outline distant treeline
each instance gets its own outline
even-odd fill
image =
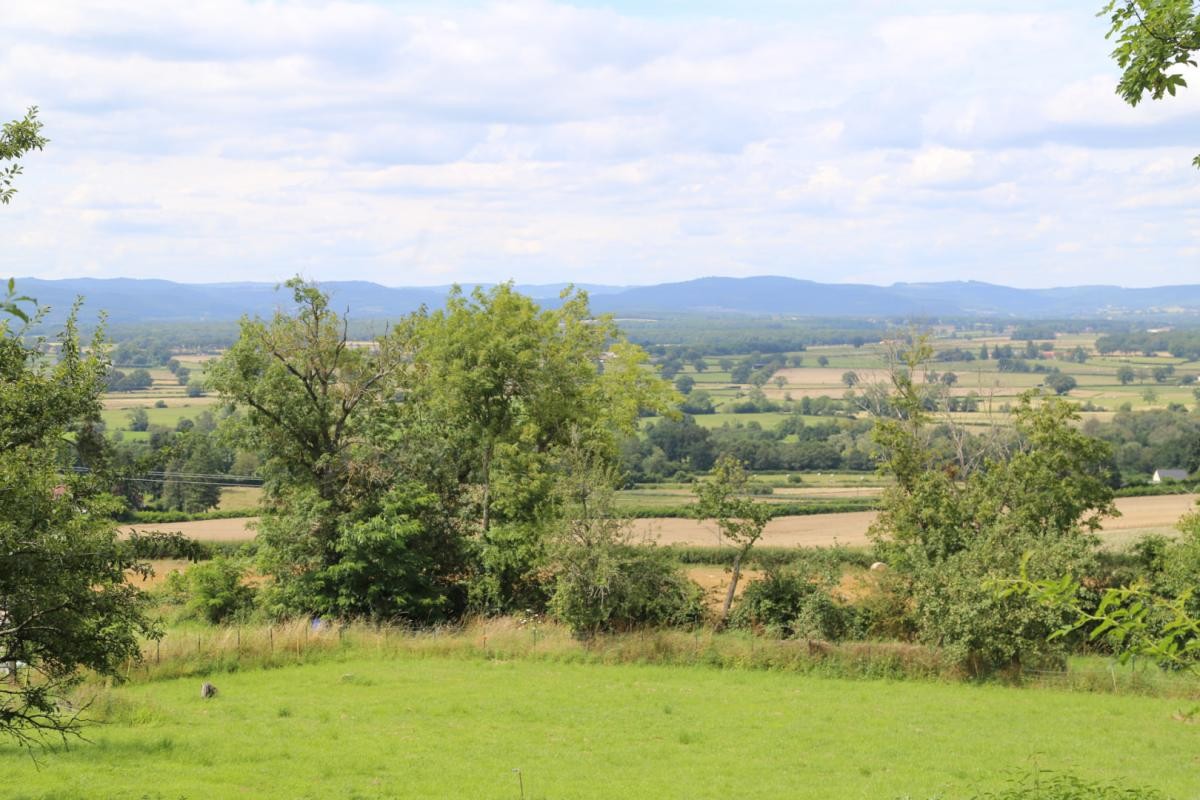
[[[1096,350],[1103,354],[1118,352],[1137,352],[1149,355],[1164,351],[1169,352],[1172,356],[1189,360],[1200,360],[1200,329],[1187,329],[1152,332],[1148,331],[1107,334],[1098,338],[1096,342]]]
[[[212,353],[222,351],[233,345],[239,334],[238,322],[231,321],[191,322],[179,321],[136,323],[109,326],[106,330],[106,338],[114,344],[113,361],[119,367],[154,367],[165,366],[171,357],[184,354]],[[370,340],[385,332],[393,322],[383,319],[350,320],[348,322],[348,337],[352,340]]]
[[[814,345],[861,345],[881,341],[892,327],[886,323],[861,320],[787,319],[769,317],[681,315],[652,320],[620,320],[619,325],[630,340],[655,355],[664,355],[670,350],[691,350],[706,355],[724,355],[754,353],[780,353],[800,351]]]
[[[794,415],[767,429],[755,421],[710,430],[698,425],[693,417],[686,415],[677,421],[665,418],[647,425],[644,436],[627,439],[621,449],[621,469],[631,483],[669,480],[710,469],[719,455],[735,456],[753,470],[782,470],[793,471],[846,470],[869,471],[876,467],[870,435],[874,423],[870,420],[836,419],[814,424]]]
[[[106,330],[107,338],[116,344],[113,360],[120,366],[163,366],[173,354],[180,352],[211,352],[229,347],[237,339],[239,332],[238,324],[233,321],[189,322],[132,323],[109,326]]]
[[[1180,406],[1174,410],[1155,409],[1137,412],[1127,411],[1117,412],[1109,423],[1092,419],[1084,423],[1083,432],[1108,442],[1112,447],[1112,465],[1114,473],[1123,476],[1123,483],[1137,483],[1148,479],[1155,470],[1165,468],[1181,468],[1191,473],[1200,469],[1200,418]]]

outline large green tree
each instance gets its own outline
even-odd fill
[[[406,403],[409,414],[422,414],[448,425],[461,477],[475,508],[481,572],[472,601],[480,609],[494,611],[540,607],[548,600],[545,577],[547,529],[559,520],[554,488],[559,452],[568,445],[588,451],[599,463],[615,463],[621,438],[634,434],[641,409],[669,409],[677,398],[669,385],[648,370],[646,353],[625,341],[609,317],[592,315],[585,292],[566,290],[556,308],[542,308],[506,283],[489,289],[452,290],[444,309],[416,317],[413,326],[413,373]]]
[[[668,406],[674,395],[644,366],[645,354],[620,340],[610,320],[591,316],[583,293],[566,293],[559,308],[544,310],[506,285],[468,295],[453,291],[445,309],[414,314],[371,343],[349,343],[344,321],[317,287],[295,279],[289,283],[296,309],[268,321],[244,320],[240,340],[208,371],[209,384],[242,409],[243,442],[262,453],[269,508],[260,525],[264,568],[274,577],[273,595],[280,611],[434,618],[452,613],[462,599],[461,586],[473,574],[466,557],[481,565],[482,606],[508,609],[526,597],[544,604],[545,590],[526,591],[544,565],[544,528],[558,514],[552,489],[558,450],[573,441],[609,464],[616,458],[618,437],[634,432],[640,408]]]
[[[458,421],[464,430],[480,492],[480,526],[486,534],[498,510],[503,519],[529,514],[529,504],[548,489],[544,468],[550,453],[578,435],[588,448],[614,458],[620,437],[634,432],[640,409],[666,409],[674,399],[669,386],[645,369],[646,354],[625,341],[610,318],[592,315],[585,292],[565,290],[557,308],[542,308],[506,283],[487,290],[477,288],[468,295],[455,287],[444,308],[419,319],[415,327],[413,402],[424,403],[446,418]],[[497,478],[504,484],[502,496],[496,497]]]
[[[274,612],[430,619],[447,614],[453,591],[451,574],[462,571],[451,532],[443,527],[429,491],[406,476],[424,472],[418,467],[406,468],[404,459],[419,449],[417,441],[395,435],[412,359],[403,325],[366,344],[349,341],[345,319],[331,308],[329,297],[314,285],[295,278],[287,283],[294,309],[277,312],[271,320],[243,319],[239,340],[208,370],[208,383],[242,412],[233,423],[242,445],[261,453],[266,484],[266,510],[260,523],[261,567],[275,579],[268,592]]]
[[[106,366],[101,341],[82,347],[72,315],[55,343],[28,337],[24,319],[39,320],[40,313],[20,313],[0,316],[0,665],[10,682],[0,686],[0,732],[29,745],[48,732],[65,735],[79,731],[80,719],[65,697],[84,669],[113,677],[128,660],[140,658],[139,636],[154,634],[141,593],[126,581],[127,570],[142,568],[118,538],[113,518],[123,504],[108,493],[101,452],[89,433],[98,417]],[[8,303],[22,305],[10,287]]]

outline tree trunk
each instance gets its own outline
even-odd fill
[[[718,629],[723,629],[727,623],[740,575],[740,565],[745,551],[741,550],[736,554],[732,569],[731,579],[724,602],[720,619],[718,625]]]
[[[482,519],[482,530],[485,535],[488,532],[490,524],[490,466],[492,455],[492,446],[490,441],[484,450],[482,467],[483,475]]]

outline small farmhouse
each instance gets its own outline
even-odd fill
[[[1152,483],[1161,483],[1165,480],[1174,480],[1179,481],[1186,480],[1189,476],[1187,470],[1181,469],[1157,469],[1154,473],[1151,480]]]

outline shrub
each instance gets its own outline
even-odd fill
[[[632,546],[623,551],[620,565],[622,576],[610,623],[615,628],[629,628],[641,625],[662,626],[678,626],[698,624],[704,617],[703,593],[700,587],[686,577],[666,551],[651,546]]]
[[[1191,592],[1187,605],[1192,614],[1200,614],[1200,594],[1194,590],[1200,585],[1200,512],[1194,512],[1184,516],[1177,525],[1182,534],[1179,539],[1169,544],[1159,553],[1154,553],[1161,558],[1161,576],[1158,576],[1159,590],[1171,597],[1178,597],[1186,592]]]
[[[831,597],[829,589],[834,577],[828,570],[811,563],[800,567],[769,568],[764,578],[749,583],[733,616],[733,625],[762,629],[772,635],[783,637],[799,637],[838,641],[857,634],[857,614],[854,608],[840,604]]]
[[[867,638],[912,642],[918,634],[911,589],[904,577],[890,570],[882,573],[873,573],[876,577],[873,589],[855,604],[858,615],[858,627]]]
[[[478,548],[479,570],[468,587],[469,605],[475,611],[487,614],[497,614],[522,611],[540,613],[546,609],[553,588],[551,573],[545,568],[546,552],[544,532],[536,523],[495,525],[481,541]]]
[[[995,671],[1016,672],[1025,667],[1063,667],[1068,641],[1049,638],[1064,625],[1067,619],[1062,611],[1023,597],[1002,597],[986,584],[990,576],[1016,573],[1017,568],[998,559],[993,562],[986,553],[964,551],[940,563],[918,571],[913,580],[915,618],[921,642],[941,647],[969,676],[983,676]],[[1053,552],[1054,548],[1044,547],[1034,551],[1030,565],[1047,574],[1065,574],[1084,562],[1079,557],[1071,558]]]
[[[818,548],[814,547],[793,547],[763,546],[754,548],[744,557],[743,566],[767,569],[775,567],[793,566],[810,570],[813,563],[825,565],[835,564],[839,570],[846,565],[866,569],[878,559],[869,549],[840,546]],[[666,549],[678,563],[687,564],[724,565],[732,562],[736,549],[729,546],[716,547],[701,545],[674,545]]]
[[[253,590],[241,582],[245,571],[239,562],[221,556],[209,561],[193,565],[183,574],[181,586],[178,580],[171,588],[177,591],[182,587],[186,597],[186,609],[188,614],[214,624],[226,621],[248,611],[253,599]]]
[[[857,638],[858,628],[858,616],[854,607],[843,605],[835,601],[827,591],[820,590],[812,593],[807,597],[796,614],[791,626],[795,636],[836,642],[851,638]]]
[[[552,613],[577,635],[591,635],[600,631],[626,630],[641,626],[679,626],[699,623],[704,615],[703,594],[699,586],[686,578],[667,550],[646,546],[623,546],[610,551],[603,581],[596,581],[594,575],[565,570],[558,573],[550,606]]]

